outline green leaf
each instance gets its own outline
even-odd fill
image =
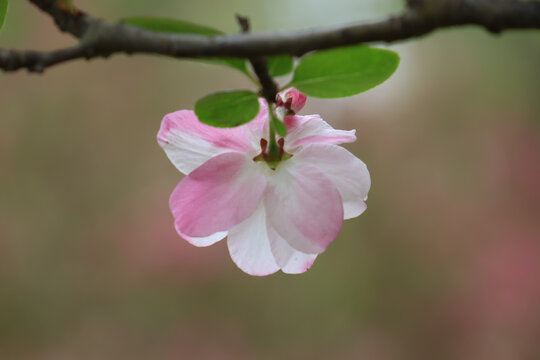
[[[196,114],[201,122],[215,127],[228,128],[238,126],[247,123],[255,118],[259,111],[259,105],[257,93],[247,90],[236,90],[234,91],[227,91],[214,93],[206,96],[198,100],[194,109]]]
[[[364,45],[359,45],[315,52],[303,58],[297,67],[290,85],[310,96],[322,98],[335,98],[351,96],[373,88],[383,82],[393,74],[399,63],[399,56],[393,51],[369,47]]]
[[[280,55],[276,56],[269,57],[267,66],[269,72],[272,77],[276,77],[285,75],[291,72],[293,68],[293,60],[291,56],[285,55]]]
[[[4,23],[7,10],[8,6],[8,0],[0,0],[0,29],[2,28]]]
[[[166,18],[144,17],[132,17],[121,20],[126,24],[155,32],[185,34],[192,34],[209,36],[221,35],[225,33],[210,27],[179,20]],[[206,62],[217,63],[225,65],[240,71],[249,76],[246,59],[237,58],[205,58],[203,59],[191,59],[194,60],[202,60]]]

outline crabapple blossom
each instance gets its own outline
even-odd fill
[[[263,99],[259,100],[260,110],[255,119],[244,125],[233,128],[216,128],[200,123],[193,111],[182,110],[166,115],[163,119],[157,138],[169,158],[179,171],[186,174],[171,194],[170,206],[178,234],[195,246],[209,246],[227,237],[228,249],[235,264],[246,273],[258,276],[269,275],[281,269],[285,273],[302,273],[309,269],[318,255],[338,236],[344,220],[358,216],[367,208],[365,202],[370,186],[370,175],[364,163],[338,144],[355,142],[355,131],[335,130],[318,115],[299,116],[294,114],[302,108],[305,102],[305,96],[293,88],[279,94],[276,105],[285,109],[283,118],[288,134],[279,140],[279,161],[268,161],[269,123],[268,105]]]

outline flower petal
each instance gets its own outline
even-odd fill
[[[222,154],[212,158],[186,176],[177,186],[170,197],[170,205],[175,221],[175,226],[178,232],[189,237],[206,237],[215,233],[228,230],[248,218],[256,210],[264,191],[266,182],[258,166],[265,166],[254,162],[248,157],[240,153],[231,152]]]
[[[316,254],[306,254],[296,250],[289,245],[277,232],[274,228],[267,226],[268,234],[270,241],[270,246],[276,262],[284,273],[293,274],[305,273],[313,264],[317,256]]]
[[[259,112],[254,120],[242,126],[253,147],[257,150],[257,155],[260,151],[260,140],[264,138],[268,140],[268,114],[268,106],[265,100],[259,97]]]
[[[191,237],[181,233],[179,233],[180,236],[191,244],[198,247],[206,247],[214,244],[219,241],[223,239],[228,235],[227,231],[221,231],[223,232],[218,232],[208,236],[204,237]]]
[[[303,273],[310,269],[316,259],[317,255],[315,254],[305,254],[301,252],[297,251],[291,256],[290,261],[281,269],[284,273],[289,274],[298,274]]]
[[[341,197],[337,189],[332,183],[322,172],[312,165],[296,162],[294,157],[279,165],[272,176],[268,178],[268,184],[264,196],[264,202],[267,212],[268,224],[295,249],[304,253],[317,254],[325,250],[330,243],[337,237],[343,222],[343,209]]]
[[[251,154],[255,150],[243,127],[222,129],[209,126],[200,122],[193,111],[185,110],[181,110],[176,112],[168,114],[163,118],[160,129],[157,136],[158,143],[162,146],[170,160],[182,173],[187,174],[189,173],[215,155],[226,152],[235,151]]]
[[[231,257],[237,266],[246,273],[256,276],[263,276],[271,274],[279,270],[279,266],[277,265],[271,250],[266,225],[266,217],[264,207],[261,202],[256,211],[247,219],[230,230],[227,243]]]
[[[347,219],[359,216],[367,207],[365,203],[371,183],[370,175],[366,166],[361,160],[345,149],[339,146],[331,144],[312,144],[300,149],[294,156],[294,161],[303,162],[315,166],[325,174],[332,182],[336,187],[340,193],[343,201],[344,213],[344,218]]]
[[[288,132],[285,141],[285,149],[289,150],[302,145],[306,145],[314,143],[329,143],[333,144],[350,143],[356,141],[355,130],[345,131],[347,130],[338,130],[333,128],[318,115],[299,116],[287,116],[284,121]]]

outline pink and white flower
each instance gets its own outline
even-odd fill
[[[264,159],[268,137],[268,106],[261,98],[259,115],[250,123],[234,128],[224,129],[212,127],[199,122],[193,111],[182,110],[166,115],[163,120],[157,138],[170,160],[185,176],[171,194],[170,205],[175,221],[175,227],[180,236],[196,246],[209,246],[226,237],[230,255],[238,267],[248,274],[262,276],[271,274],[281,269],[285,273],[302,273],[310,268],[318,254],[322,253],[339,234],[343,220],[359,216],[366,208],[365,202],[370,186],[370,175],[364,163],[338,144],[355,142],[355,131],[335,130],[318,115],[289,115],[284,117],[288,135],[278,141],[283,158],[277,165],[265,163]],[[293,88],[279,95],[292,113],[301,109],[306,97]]]

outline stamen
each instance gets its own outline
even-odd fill
[[[265,153],[266,152],[267,144],[268,146],[268,141],[266,139],[262,138],[261,137],[260,144],[262,153]]]
[[[283,154],[284,150],[284,138],[279,138],[277,142],[280,148],[280,153]]]
[[[262,137],[260,141],[261,153],[254,157],[253,160],[254,161],[266,161],[266,151],[268,143],[269,142],[265,139],[263,138]]]

